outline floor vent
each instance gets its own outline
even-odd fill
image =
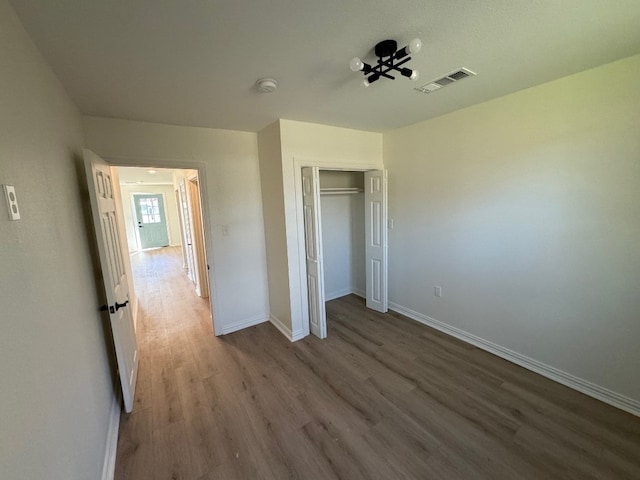
[[[414,89],[422,93],[430,93],[441,88],[454,83],[468,77],[477,75],[475,73],[465,68],[461,68],[442,77],[431,81],[419,87]]]

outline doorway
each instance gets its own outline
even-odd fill
[[[322,169],[318,167],[301,167],[301,184],[304,230],[304,243],[309,331],[320,338],[325,338],[327,334],[325,301],[353,293],[366,298],[367,307],[383,313],[387,311],[387,195],[386,174],[385,170],[346,170]]]
[[[143,190],[162,186],[170,191],[163,198],[177,199],[164,204],[166,213],[173,207],[177,212],[179,202],[176,185],[189,179],[193,184],[193,203],[197,200],[197,207],[190,206],[191,217],[194,223],[200,223],[202,262],[208,277],[208,268],[205,253],[209,251],[205,246],[206,230],[203,225],[205,218],[200,197],[207,193],[199,188],[199,173],[205,174],[204,166],[197,166],[198,170],[185,171],[168,169],[164,172],[151,168],[119,168],[86,148],[83,151],[88,190],[104,286],[106,303],[100,306],[100,311],[108,312],[117,360],[118,371],[126,412],[132,412],[134,402],[139,361],[139,345],[136,334],[140,300],[134,290],[134,276],[132,270],[131,254],[157,252],[171,247],[174,251],[162,251],[160,269],[154,268],[151,263],[145,261],[137,285],[142,292],[146,286],[149,294],[145,296],[146,306],[141,313],[144,319],[147,313],[152,312],[147,318],[158,318],[172,309],[178,311],[171,315],[180,329],[197,309],[188,299],[200,299],[199,310],[207,315],[202,318],[208,324],[201,333],[211,332],[217,334],[212,314],[213,306],[208,298],[199,298],[193,290],[191,295],[176,294],[178,278],[187,283],[185,273],[179,267],[179,277],[164,275],[171,295],[162,295],[157,287],[147,288],[163,275],[159,271],[166,272],[173,269],[164,268],[170,263],[169,258],[180,258],[181,245],[140,251],[132,235],[139,227],[137,219],[146,217],[146,223],[160,223],[161,211],[157,192]],[[133,188],[148,199],[138,203],[137,213],[135,201],[130,202],[129,208],[123,208],[123,200],[134,197],[122,192],[127,188]],[[180,351],[180,332],[164,336]],[[167,225],[181,224],[167,216]],[[181,230],[171,238],[180,239]],[[167,177],[163,183],[160,179],[163,173]],[[172,333],[163,327],[164,334]],[[130,255],[126,255],[128,243]]]
[[[209,298],[209,288],[201,198],[198,171],[189,169],[181,169],[126,167],[116,167],[118,172],[125,229],[130,252],[136,254],[150,248],[173,247],[179,248],[185,274],[192,283],[197,295],[202,298]]]

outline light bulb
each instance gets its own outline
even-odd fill
[[[370,83],[368,80],[368,79],[365,78],[362,83],[362,84],[365,88],[368,87],[369,87]]]
[[[418,71],[414,69],[412,72],[412,73],[409,78],[413,81],[417,80],[419,77],[419,73]]]
[[[360,58],[356,57],[354,57],[350,62],[349,66],[352,71],[356,72],[361,70],[364,68],[364,64]]]
[[[414,53],[416,53],[420,51],[422,47],[422,43],[420,39],[416,38],[414,38],[414,39],[410,41],[408,46],[409,52]]]

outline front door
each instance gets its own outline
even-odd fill
[[[94,153],[85,148],[84,159],[93,219],[107,303],[103,308],[109,315],[125,408],[127,412],[132,412],[138,367],[137,346],[129,296],[129,284],[124,265],[121,238],[117,223],[115,201],[113,194],[112,182],[110,166]]]
[[[134,194],[133,196],[136,213],[141,249],[169,246],[169,242],[163,196],[160,194]]]

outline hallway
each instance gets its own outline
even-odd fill
[[[120,427],[116,471],[116,478],[140,479],[145,478],[164,478],[171,469],[169,465],[157,460],[167,459],[173,449],[181,452],[189,450],[184,436],[193,416],[182,410],[190,406],[188,398],[183,398],[190,390],[184,382],[192,382],[194,378],[211,375],[216,367],[206,362],[210,357],[202,353],[216,343],[210,317],[209,301],[196,295],[193,284],[187,277],[183,269],[180,247],[167,247],[141,252],[131,257],[135,288],[139,303],[137,326],[137,338],[140,360],[134,408],[132,415],[123,414]]]

